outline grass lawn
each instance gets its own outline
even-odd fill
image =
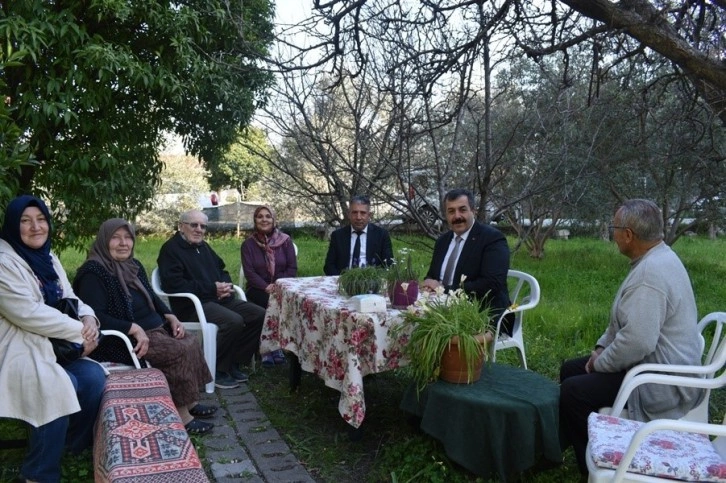
[[[398,408],[403,390],[410,382],[394,371],[366,379],[366,411],[365,434],[362,441],[353,443],[348,440],[348,428],[337,412],[338,394],[313,375],[304,374],[300,388],[293,395],[289,392],[286,366],[272,369],[259,369],[251,377],[249,384],[269,418],[317,481],[385,481],[397,482],[420,481],[481,481],[447,459],[438,443],[420,432],[408,422],[408,416]],[[542,293],[540,305],[525,316],[524,334],[529,368],[556,381],[561,360],[587,354],[605,327],[613,296],[628,270],[628,260],[618,252],[614,244],[595,239],[577,239],[548,241],[544,260],[533,260],[524,253],[514,254],[511,267],[535,275],[540,284]],[[689,271],[696,295],[700,318],[711,311],[726,310],[726,268],[726,239],[712,241],[701,238],[685,238],[674,246]],[[299,249],[299,276],[321,275],[327,244],[315,238],[301,235],[295,239]],[[563,466],[534,469],[521,476],[523,482],[556,482],[579,481],[573,455],[567,451]],[[413,236],[398,235],[393,233],[394,252],[403,247],[413,248],[414,263],[425,273],[434,242]],[[240,240],[233,236],[211,240],[213,247],[227,262],[232,278],[236,281],[240,263]],[[64,481],[92,481],[90,456],[64,460]],[[163,239],[146,237],[137,241],[136,255],[150,272],[156,264],[156,256]],[[2,452],[0,456],[0,482],[8,481],[22,456],[16,452]],[[726,409],[726,397],[723,391],[715,391],[711,398],[711,414],[714,421],[720,422]],[[71,278],[86,256],[82,253],[67,251],[60,256]],[[518,364],[515,350],[498,352],[498,362]],[[194,441],[203,444],[204,438]]]

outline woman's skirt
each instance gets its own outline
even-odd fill
[[[189,405],[199,400],[199,393],[207,382],[211,381],[212,377],[205,360],[200,343],[193,334],[186,333],[183,339],[177,339],[171,336],[164,327],[160,327],[146,331],[149,341],[149,348],[144,358],[149,361],[152,366],[161,370],[166,377],[174,403],[179,407]]]

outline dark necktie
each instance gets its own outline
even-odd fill
[[[363,233],[363,231],[356,230],[353,232],[357,235],[353,250],[352,258],[351,263],[351,267],[358,267],[360,264],[360,255],[361,243],[360,238]]]
[[[454,270],[458,256],[460,245],[462,239],[460,236],[456,236],[455,245],[449,257],[444,273],[444,281],[445,286],[453,286],[453,280]]]

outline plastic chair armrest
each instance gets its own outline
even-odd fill
[[[635,388],[643,384],[654,383],[665,385],[689,387],[707,389],[711,389],[723,386],[722,378],[711,379],[663,374],[646,373],[639,376],[628,381],[623,381],[617,396],[610,411],[610,415],[617,416],[621,413],[625,406],[630,395]]]
[[[204,325],[208,323],[205,316],[200,299],[195,295],[191,293],[183,293],[164,293],[168,297],[175,297],[179,298],[181,297],[190,299],[194,306],[200,323]]]
[[[623,384],[631,379],[644,373],[674,373],[700,375],[710,374],[721,367],[715,364],[710,364],[705,366],[699,365],[679,365],[650,363],[643,363],[635,366],[628,371],[624,379]]]
[[[246,302],[247,300],[246,296],[244,292],[241,287],[237,285],[233,285],[233,288],[236,293],[237,298]]]
[[[105,336],[112,336],[119,337],[124,343],[129,353],[134,365],[138,370],[141,366],[138,358],[134,351],[133,347],[130,340],[127,335],[119,331],[115,330],[101,330],[101,333]]]

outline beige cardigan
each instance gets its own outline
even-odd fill
[[[63,368],[55,362],[55,357],[48,336],[82,343],[82,323],[67,316],[44,303],[39,281],[29,266],[13,249],[8,243],[0,239],[0,417],[19,419],[37,427],[69,414],[79,411],[80,407],[71,380]],[[64,297],[76,297],[58,259],[52,254],[53,265],[62,285]],[[91,307],[79,301],[79,315],[95,315]]]

